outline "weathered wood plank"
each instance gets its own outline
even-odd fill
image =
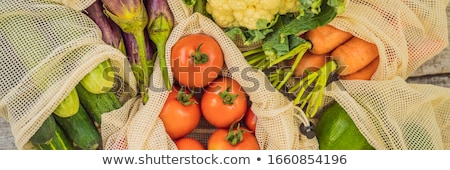
[[[2,118],[0,118],[0,150],[13,150],[17,149],[14,142],[14,138],[11,132],[10,126],[8,122],[7,122]]]
[[[428,75],[421,76],[415,77],[411,77],[407,79],[408,84],[409,83],[420,84],[431,84],[444,87],[450,88],[450,73],[444,73],[446,74]]]
[[[426,62],[413,73],[410,77],[415,77],[427,75],[443,74],[450,73],[450,48],[448,47],[438,55],[430,60]]]
[[[411,75],[411,77],[415,77],[419,76],[430,75],[448,73],[450,73],[450,46],[447,46],[444,50],[435,57],[431,59],[426,62]],[[447,15],[447,28],[450,28],[450,5],[448,5],[446,9]]]

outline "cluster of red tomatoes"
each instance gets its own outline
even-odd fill
[[[220,76],[224,63],[224,58],[222,50],[220,46],[215,39],[207,35],[199,33],[200,34],[190,34],[180,38],[171,50],[171,68],[176,81],[160,113],[160,117],[164,124],[167,133],[175,142],[179,150],[185,149],[190,150],[201,149],[216,150],[241,149],[245,150],[260,149],[256,138],[254,134],[256,123],[256,117],[249,108],[249,102],[245,92],[238,82],[228,77],[224,77]],[[207,146],[202,145],[197,139],[185,137],[196,129],[199,124],[202,117],[210,124],[216,128],[215,130],[208,138]],[[191,89],[201,89],[200,97],[196,97]],[[245,117],[245,126],[242,126],[238,123]]]

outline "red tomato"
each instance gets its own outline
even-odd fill
[[[202,87],[206,86],[210,82],[217,78],[222,70],[224,59],[222,50],[220,46],[215,39],[207,35],[203,34],[191,34],[186,36],[179,39],[171,49],[171,56],[170,61],[173,74],[175,80],[177,80],[181,84],[188,87]]]
[[[246,115],[245,113],[245,119],[244,117],[245,124],[248,129],[252,131],[255,131],[256,127],[257,118],[253,111],[249,108],[247,111]]]
[[[260,148],[257,140],[255,136],[246,129],[244,128],[240,128],[242,133],[242,139],[238,140],[238,130],[236,129],[231,131],[231,132],[227,129],[218,129],[212,133],[208,141],[207,149],[210,150],[259,150]],[[238,142],[234,145],[230,142],[233,138],[237,138]],[[229,136],[234,136],[232,137]]]
[[[245,93],[240,85],[233,79],[224,77],[220,77],[210,83],[204,92],[201,99],[201,111],[205,119],[212,125],[218,128],[229,128],[231,124],[238,121],[242,119],[247,109],[247,98]]]
[[[205,150],[205,147],[197,140],[192,138],[186,137],[180,139],[175,141],[176,147],[177,145],[178,150]]]
[[[159,116],[162,120],[164,124],[167,134],[173,139],[177,139],[185,136],[191,132],[196,128],[200,121],[201,116],[201,112],[198,100],[194,97],[188,91],[182,90],[183,91],[178,90],[178,87],[174,87],[170,93],[163,107]]]

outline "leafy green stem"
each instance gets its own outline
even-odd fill
[[[306,41],[305,42],[297,46],[293,49],[288,52],[288,53],[278,57],[270,63],[269,67],[271,67],[283,61],[290,59],[294,56],[300,53],[304,53],[309,49],[312,47],[311,43]]]
[[[307,49],[304,50],[299,52],[297,55],[296,60],[295,58],[294,62],[289,70],[281,82],[280,82],[276,88],[279,90],[292,76],[293,73],[295,69],[298,65],[302,57],[306,51]]]
[[[260,54],[256,54],[252,56],[247,59],[248,64],[254,66],[255,64],[256,63],[260,61],[265,59],[265,55],[262,53],[258,53]]]
[[[244,57],[247,57],[252,55],[255,54],[263,52],[263,48],[260,47],[260,48],[253,49],[248,51],[246,51],[242,53]]]
[[[323,101],[323,93],[327,84],[329,76],[337,69],[337,64],[333,61],[329,61],[318,70],[308,75],[300,81],[297,85],[290,89],[290,91],[293,91],[303,86],[304,86],[298,93],[294,100],[294,104],[298,104],[301,103],[301,109],[308,103],[306,114],[307,117],[311,118],[315,116],[317,112]],[[306,90],[309,87],[315,82],[313,89],[310,91],[306,97],[303,97]]]

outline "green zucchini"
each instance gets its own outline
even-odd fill
[[[54,116],[56,121],[67,134],[69,138],[71,138],[75,146],[81,149],[86,150],[94,150],[99,148],[101,144],[101,138],[100,134],[98,130],[95,126],[92,120],[89,116],[85,109],[80,105],[78,112],[75,115],[65,118],[60,117],[56,115]]]
[[[54,118],[51,114],[43,123],[34,135],[30,138],[30,142],[33,144],[42,144],[46,143],[52,139],[55,135],[56,127],[56,123]]]
[[[74,148],[70,138],[67,137],[65,133],[58,124],[56,124],[56,128],[55,135],[51,140],[46,143],[42,144],[35,144],[35,146],[37,149],[44,150],[73,150]]]
[[[91,93],[85,89],[82,85],[78,84],[76,87],[77,92],[79,96],[79,99],[81,104],[86,110],[89,115],[93,118],[97,125],[98,126],[102,125],[101,124],[101,114],[109,112],[118,109],[122,106],[118,98],[115,94],[114,92],[108,92],[99,94],[95,94]]]

